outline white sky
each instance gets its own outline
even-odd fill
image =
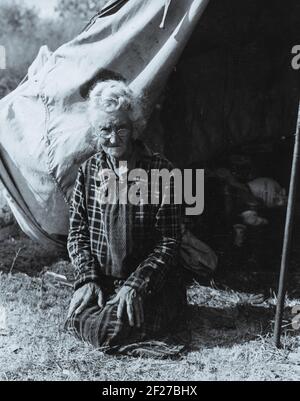
[[[40,15],[44,17],[51,17],[54,13],[54,8],[58,0],[19,0],[20,3],[25,3],[31,6],[35,6],[40,12]]]

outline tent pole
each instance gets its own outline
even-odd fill
[[[292,166],[289,191],[288,202],[286,216],[284,236],[281,263],[279,283],[275,321],[274,336],[275,346],[279,348],[281,345],[280,341],[282,328],[282,321],[285,301],[286,285],[286,280],[292,237],[292,230],[294,221],[294,217],[297,185],[299,177],[300,157],[299,159],[300,151],[300,102],[299,102],[297,123],[296,130]]]

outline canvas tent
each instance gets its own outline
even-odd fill
[[[169,1],[161,0],[120,0],[110,2],[104,9],[80,35],[51,54],[44,49],[30,70],[26,81],[0,102],[1,177],[9,194],[9,203],[22,229],[31,237],[45,243],[52,243],[58,245],[63,242],[68,229],[68,205],[78,166],[97,150],[92,142],[85,112],[86,104],[83,94],[85,85],[105,69],[125,77],[136,92],[146,91],[147,97],[147,108],[150,112],[158,95],[185,46],[208,1],[204,0]]]
[[[291,50],[286,51],[293,43],[297,21],[289,20],[296,12],[294,0],[285,5],[280,1],[248,1],[226,0],[221,2],[204,0],[115,0],[109,2],[80,35],[52,53],[44,46],[29,71],[28,78],[18,88],[0,101],[0,164],[1,177],[8,192],[9,203],[22,229],[33,238],[48,244],[63,245],[68,228],[68,204],[78,166],[96,151],[86,117],[86,93],[92,81],[113,74],[124,77],[138,93],[142,91],[146,94],[146,112],[150,115],[170,75],[174,74],[174,67],[178,64],[177,82],[179,74],[184,87],[178,94],[168,96],[163,114],[169,117],[169,127],[164,127],[168,144],[164,153],[173,161],[184,166],[198,159],[205,160],[219,151],[227,151],[230,145],[253,139],[292,134],[295,125],[298,92],[293,82],[295,72],[289,68]],[[156,126],[152,132],[149,128],[153,144],[161,148],[162,136]],[[285,33],[272,37],[279,23],[283,28]],[[246,35],[245,23],[252,27]],[[268,42],[263,44],[262,37],[270,37]],[[202,51],[200,59],[196,57],[198,49]],[[185,63],[178,63],[180,56],[185,59]],[[273,48],[268,50],[268,45],[275,41]],[[176,105],[169,102],[176,97]]]

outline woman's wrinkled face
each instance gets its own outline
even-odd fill
[[[111,113],[100,111],[96,112],[92,122],[94,128],[98,139],[105,153],[114,158],[120,160],[128,158],[132,150],[132,123],[127,112],[119,110],[116,110]]]

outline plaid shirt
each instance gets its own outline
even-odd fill
[[[168,280],[169,274],[176,265],[180,239],[180,226],[181,206],[174,203],[174,182],[170,181],[170,202],[164,202],[164,191],[160,188],[160,203],[151,205],[151,170],[173,169],[171,163],[158,154],[151,151],[140,142],[136,141],[139,157],[136,162],[136,168],[140,168],[146,171],[149,178],[148,183],[149,204],[139,204],[130,206],[132,222],[132,248],[125,267],[125,284],[145,294],[154,294],[162,289],[164,285]],[[107,235],[103,221],[103,216],[108,212],[109,204],[100,204],[98,196],[107,186],[107,175],[102,175],[98,173],[109,167],[105,153],[102,151],[93,156],[80,167],[75,185],[70,208],[70,226],[68,240],[68,251],[76,273],[75,290],[87,282],[97,282],[101,285],[112,272],[110,266],[111,259],[109,243],[107,243]]]

